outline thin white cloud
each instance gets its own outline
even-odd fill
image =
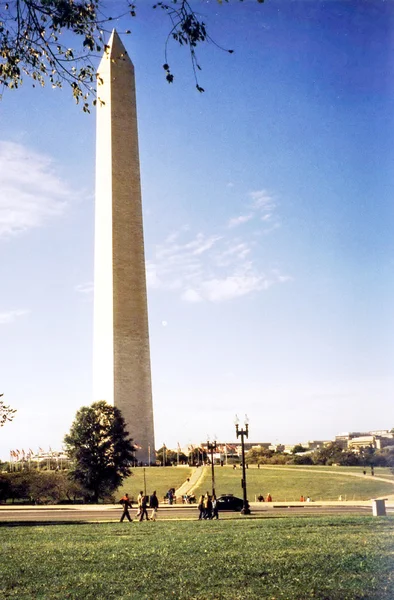
[[[9,324],[15,322],[16,319],[20,317],[24,316],[30,313],[30,311],[26,309],[15,309],[17,310],[12,310],[4,312],[0,312],[0,325]]]
[[[267,233],[279,227],[279,222],[275,214],[277,206],[273,196],[269,194],[266,190],[259,190],[249,192],[248,212],[239,215],[230,219],[227,224],[227,228],[232,229],[240,226],[252,220],[259,219],[263,224],[263,228],[261,229],[261,233]]]
[[[228,244],[227,248],[219,254],[216,257],[217,262],[223,266],[228,263],[229,260],[233,261],[235,256],[240,259],[244,259],[251,252],[251,248],[249,244],[245,242],[241,242],[237,240],[233,243]]]
[[[252,199],[252,203],[253,207],[257,209],[265,208],[269,208],[275,207],[275,203],[272,196],[265,190],[260,190],[256,191],[253,191],[249,193],[250,198]]]
[[[183,292],[181,296],[182,300],[193,303],[201,302],[204,299],[193,289],[189,288]]]
[[[228,223],[228,228],[234,228],[240,225],[249,221],[254,217],[253,213],[248,213],[250,214],[241,215],[237,217],[231,218]]]
[[[217,278],[202,282],[201,287],[202,292],[205,298],[212,302],[219,302],[246,295],[253,292],[269,288],[272,283],[267,280],[262,276],[250,273],[252,274],[247,274],[231,276],[221,279]]]
[[[220,302],[268,289],[272,285],[288,281],[287,276],[272,271],[267,275],[257,266],[254,256],[257,241],[229,235],[227,223],[227,235],[218,233],[209,235],[200,232],[190,238],[190,232],[183,230],[171,233],[162,244],[158,244],[154,250],[154,255],[147,260],[146,268],[148,288],[156,290],[176,291],[182,300],[189,303]],[[255,200],[261,199],[261,194],[256,194]]]
[[[0,203],[0,237],[14,235],[41,226],[50,219],[62,215],[71,199],[75,195],[67,184],[56,172],[54,161],[48,156],[39,153],[17,143],[6,141],[0,141],[0,186],[1,190]]]

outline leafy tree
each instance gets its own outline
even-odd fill
[[[207,462],[208,458],[208,454],[204,448],[200,447],[191,447],[189,454],[188,459],[187,459],[190,465],[199,465],[199,464]]]
[[[186,455],[182,452],[177,453],[176,451],[168,449],[163,446],[156,453],[157,460],[164,466],[172,465],[177,463],[178,459],[180,463],[186,463],[188,459]],[[163,464],[165,459],[165,465]]]
[[[333,442],[328,445],[316,451],[313,455],[313,459],[316,464],[330,465],[335,463],[339,463],[341,458],[342,452],[342,447],[337,442]]]
[[[357,466],[361,464],[360,456],[350,450],[343,450],[337,461],[338,464],[342,466]]]
[[[11,497],[11,487],[9,479],[6,474],[1,474],[0,472],[0,502],[4,502],[8,501],[6,500]]]
[[[364,465],[367,466],[372,465],[375,452],[375,448],[373,446],[369,445],[360,448],[360,456]]]
[[[5,405],[3,401],[1,399],[0,402],[0,427],[1,427],[8,421],[12,421],[15,413],[16,413],[16,409],[13,409],[9,406]],[[4,396],[0,393],[0,397]]]
[[[31,477],[28,472],[16,472],[16,473],[4,475],[4,477],[8,477],[10,484],[8,492],[8,498],[11,498],[13,503],[16,500],[23,500],[30,499],[30,485]]]
[[[308,448],[303,447],[301,444],[297,444],[293,447],[292,452],[292,454],[302,453],[308,451]]]
[[[246,454],[245,459],[245,464],[254,464],[259,463],[264,464],[269,462],[274,453],[273,451],[268,449],[264,447],[255,448],[251,448]]]
[[[309,455],[301,454],[297,454],[299,455],[294,455],[294,456],[289,464],[302,465],[309,465],[313,464],[313,462],[312,457],[308,454]]]
[[[105,49],[105,38],[114,18],[136,17],[137,13],[136,3],[124,0],[115,3],[117,14],[106,14],[106,3],[102,0],[10,0],[0,4],[0,84],[9,88],[16,88],[20,86],[24,76],[32,77],[34,85],[44,86],[47,79],[54,88],[62,87],[64,83],[70,84],[75,101],[83,101],[83,110],[89,112],[89,96],[95,93],[96,73],[94,62],[97,55]],[[169,0],[153,3],[152,8],[161,10],[168,18],[170,30],[165,43],[165,63],[163,67],[167,81],[171,83],[175,79],[168,62],[168,48],[170,41],[188,49],[198,91],[204,92],[198,81],[197,71],[201,69],[197,59],[196,49],[199,44],[213,41],[207,31],[207,27],[201,16],[194,10],[188,0]],[[67,44],[70,38],[76,43],[71,48]],[[265,0],[256,0],[261,4]],[[217,0],[220,5],[224,0]]]
[[[88,407],[82,407],[77,413],[69,434],[64,439],[70,458],[73,462],[70,472],[70,477],[82,486],[88,496],[96,502],[101,498],[107,497],[117,489],[125,477],[130,475],[135,449],[126,429],[124,420],[119,409],[109,405],[104,401],[99,401]]]
[[[375,466],[386,466],[392,469],[394,468],[394,446],[390,445],[380,450],[376,450],[372,458],[371,464]]]
[[[62,501],[71,502],[83,497],[84,492],[81,487],[70,480],[65,472],[59,472],[23,471],[0,474],[0,502],[4,502],[8,499],[16,500],[28,500],[33,503],[44,504],[58,503]]]

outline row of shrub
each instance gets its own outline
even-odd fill
[[[338,443],[335,442],[309,453],[306,448],[298,447],[299,451],[294,454],[286,454],[270,450],[266,448],[252,448],[247,454],[245,458],[245,462],[251,464],[275,464],[282,465],[287,464],[310,465],[330,465],[370,467],[389,467],[394,468],[394,445],[378,450],[371,447],[362,448],[359,453],[355,453],[347,449],[342,449]]]
[[[63,471],[21,471],[10,473],[0,473],[0,503],[10,502],[15,503],[44,504],[73,503],[90,502],[89,498],[79,484],[70,479],[67,472]]]

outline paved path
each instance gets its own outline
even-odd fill
[[[175,496],[179,497],[184,495],[193,493],[193,490],[204,476],[206,467],[201,466],[193,468],[193,471],[189,479],[189,481],[185,481],[175,492]]]

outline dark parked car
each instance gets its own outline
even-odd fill
[[[243,500],[230,494],[222,495],[216,499],[217,500],[219,511],[224,511],[228,510],[235,511],[240,511],[243,507]]]

